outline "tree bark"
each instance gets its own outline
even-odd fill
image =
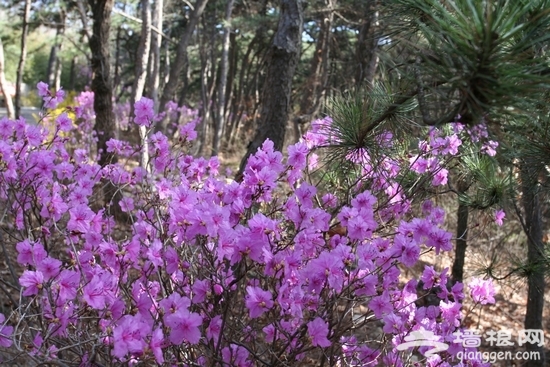
[[[314,54],[311,61],[310,72],[308,79],[307,79],[300,103],[300,111],[297,117],[293,120],[294,134],[294,140],[297,142],[301,137],[308,122],[315,118],[319,111],[327,83],[330,51],[330,40],[332,32],[332,26],[334,15],[333,10],[333,0],[326,0],[327,12],[320,13],[319,26],[319,33]]]
[[[130,119],[133,115],[134,108],[133,110],[134,103],[142,97],[145,85],[147,74],[147,67],[151,42],[151,14],[149,0],[141,0],[142,14],[142,24],[141,35],[137,51],[137,56],[135,68],[135,78],[132,91],[131,102],[131,112]],[[149,160],[147,136],[147,128],[144,126],[139,126],[139,130],[142,147],[141,158],[141,167],[146,169]]]
[[[148,83],[151,89],[150,97],[154,102],[155,113],[159,111],[159,99],[160,77],[161,62],[160,53],[162,41],[162,35],[159,33],[155,33],[151,39],[151,65],[149,65],[150,74]],[[153,9],[152,22],[153,26],[162,31],[163,19],[163,0],[156,0]]]
[[[71,61],[70,75],[69,80],[69,84],[68,89],[73,91],[75,90],[76,82],[76,69],[78,60],[78,56],[74,56]]]
[[[167,102],[168,102],[174,98],[178,83],[179,78],[184,66],[185,53],[187,52],[187,47],[196,26],[209,0],[197,0],[195,7],[186,26],[184,34],[182,35],[178,46],[174,64],[171,66],[169,76],[163,91],[159,108],[163,109]],[[156,130],[166,132],[167,119],[165,119],[159,123]]]
[[[378,15],[376,9],[376,0],[368,0],[364,9],[365,15],[365,19],[360,29],[356,49],[357,64],[355,82],[357,87],[364,82],[370,87],[373,83],[378,61],[377,51],[378,47],[378,41],[375,36],[375,32],[378,19]]]
[[[27,52],[27,37],[29,25],[29,19],[31,7],[31,0],[26,0],[23,15],[23,19],[21,39],[21,52],[18,65],[17,72],[16,80],[15,109],[15,117],[19,119],[21,107],[21,91],[23,76],[24,68],[26,60]]]
[[[230,23],[234,0],[228,0],[226,7],[224,32],[222,48],[222,56],[220,62],[220,79],[218,85],[218,95],[216,119],[215,128],[213,138],[212,155],[217,155],[219,150],[225,126],[225,111],[227,79],[229,65],[229,52],[231,28]]]
[[[459,204],[457,212],[457,237],[455,251],[455,256],[452,268],[452,275],[453,283],[459,282],[463,282],[464,274],[464,267],[466,254],[468,234],[469,207],[462,202],[459,197]],[[463,181],[466,179],[461,178],[457,187],[459,194],[464,194],[468,188],[467,182]]]
[[[58,58],[57,56],[58,46],[57,41],[51,48],[48,62],[47,71],[47,84],[52,88],[55,82],[56,63]]]
[[[543,330],[543,317],[545,282],[545,276],[543,234],[541,204],[539,193],[538,174],[537,163],[524,160],[520,168],[522,197],[522,203],[524,210],[524,227],[528,240],[528,261],[527,266],[528,296],[524,324],[525,330]],[[538,352],[540,356],[539,360],[532,359],[527,361],[526,367],[542,367],[546,365],[544,345],[540,346],[536,344],[526,343],[526,350],[529,352]]]
[[[106,147],[106,142],[110,139],[114,137],[115,123],[112,102],[112,89],[110,71],[110,61],[109,42],[110,26],[111,20],[110,16],[114,0],[89,0],[93,15],[93,29],[90,41],[92,76],[92,83],[91,88],[94,93],[94,108],[96,116],[96,120],[94,129],[97,134],[98,140],[97,144],[98,156],[98,162],[102,167],[112,163],[116,163],[117,157],[112,153],[107,152]]]
[[[8,86],[5,77],[5,67],[3,43],[0,37],[0,90],[4,96],[5,101],[6,103],[7,115],[9,119],[15,119],[15,113],[12,99],[10,94],[8,90]]]
[[[273,140],[275,150],[282,150],[284,142],[285,132],[291,107],[291,92],[292,82],[300,54],[303,23],[303,5],[301,0],[280,0],[281,8],[278,26],[270,51],[270,59],[262,95],[262,106],[255,136],[248,146],[247,151],[241,162],[239,171],[236,179],[241,179],[249,156],[255,152],[263,143],[267,139]]]

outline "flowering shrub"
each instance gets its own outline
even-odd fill
[[[389,156],[375,162],[366,149],[348,157],[360,167],[358,179],[347,194],[321,192],[304,177],[304,170],[318,164],[314,150],[330,143],[329,118],[315,122],[302,141],[290,147],[287,162],[268,140],[249,160],[241,183],[220,176],[218,158],[195,158],[185,154],[185,148],[195,137],[195,120],[178,128],[179,139],[171,142],[161,132],[149,135],[150,160],[148,170],[119,165],[97,166],[86,149],[78,149],[70,156],[59,132],[71,132],[66,115],[58,117],[58,127],[52,139],[43,128],[3,118],[0,122],[0,197],[18,254],[17,261],[24,269],[18,281],[21,287],[20,298],[11,314],[0,315],[0,345],[26,355],[36,362],[58,361],[77,366],[150,364],[196,366],[279,366],[314,361],[332,365],[407,365],[413,363],[413,350],[396,349],[412,331],[430,332],[450,348],[432,356],[427,346],[418,348],[415,359],[424,358],[430,366],[449,366],[462,346],[452,342],[461,322],[462,284],[447,285],[447,269],[440,273],[428,266],[423,273],[421,287],[415,279],[402,284],[401,269],[415,265],[422,250],[451,251],[451,234],[441,228],[445,212],[428,201],[422,205],[423,216],[411,217],[411,202],[398,181],[404,170],[423,176],[436,187],[448,180],[443,158],[456,155],[461,142],[456,135],[443,136],[433,129],[428,142],[422,142],[415,158]],[[119,207],[128,214],[129,224],[116,223],[109,213],[95,205],[96,188],[108,179],[124,193]],[[135,123],[149,127],[155,117],[149,100],[137,101]],[[140,151],[126,142],[111,139],[108,149],[122,156],[133,157]],[[420,289],[437,292],[439,305],[424,305],[416,292]],[[472,293],[484,304],[492,297],[485,284],[476,283]],[[51,103],[61,98],[40,85],[40,94]],[[382,131],[379,142],[391,146],[391,134]],[[93,115],[80,110],[79,118]],[[334,233],[335,225],[345,230]]]

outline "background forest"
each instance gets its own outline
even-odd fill
[[[549,85],[550,1],[544,0],[285,0],[275,1],[215,0],[143,0],[0,1],[0,89],[15,92],[3,94],[8,117],[17,119],[26,107],[40,107],[55,119],[67,112],[79,129],[71,143],[85,145],[104,171],[118,161],[168,179],[169,170],[160,170],[157,161],[164,148],[159,133],[167,135],[166,146],[177,147],[189,132],[181,124],[193,123],[198,137],[188,151],[192,157],[219,157],[222,169],[242,185],[262,186],[270,178],[259,173],[263,163],[276,170],[272,150],[285,152],[289,167],[273,183],[283,191],[298,191],[297,180],[280,178],[302,165],[303,178],[322,193],[334,194],[340,204],[330,210],[330,229],[316,229],[330,240],[336,235],[354,239],[344,206],[358,206],[357,199],[366,188],[378,198],[376,213],[381,237],[395,239],[402,230],[399,219],[426,214],[426,201],[442,207],[447,215],[443,227],[453,233],[451,254],[438,253],[445,245],[429,245],[437,251],[423,251],[418,266],[404,259],[399,266],[407,277],[423,278],[418,289],[424,299],[473,277],[492,280],[499,291],[493,311],[509,307],[515,294],[521,300],[511,319],[521,318],[524,330],[543,330],[548,341],[548,296],[545,292],[549,267],[548,195],[550,155]],[[127,214],[125,197],[130,191],[111,178],[100,182],[105,202],[99,205],[123,224],[149,220],[158,231],[164,227],[145,215],[146,207],[161,216],[170,211],[157,202],[153,192],[136,190],[152,200],[137,217]],[[386,359],[339,359],[334,348],[321,357],[304,344],[289,356],[306,356],[326,365],[355,365],[399,363],[382,353]],[[261,212],[272,218],[291,210],[260,190],[243,217],[249,220]],[[321,319],[327,321],[329,339],[345,350],[347,345],[330,315],[338,312],[344,291],[331,283],[329,287],[341,296]],[[210,365],[239,365],[237,344],[227,344],[232,356],[219,357],[222,343],[212,343]],[[542,359],[523,361],[526,366],[547,366],[548,342],[524,344],[527,351],[540,353]],[[249,297],[268,297],[249,284],[274,285],[253,273],[239,289]],[[483,303],[475,298],[461,324],[475,329],[475,316],[489,321],[492,315],[475,309]],[[249,348],[253,363],[281,366],[282,357],[264,357],[260,346]],[[126,140],[141,151],[127,159],[123,148],[114,148],[109,139]],[[121,363],[146,352],[121,349],[101,356],[115,355]],[[424,266],[433,266],[441,283],[422,288],[428,277]],[[331,342],[318,341],[306,322],[296,330],[308,330],[312,346],[326,348]],[[6,288],[21,289],[9,260],[5,263],[14,279],[2,281]],[[181,362],[197,357],[181,350],[163,354]],[[324,144],[312,143],[311,135],[323,131],[328,137]],[[205,246],[211,233],[201,233],[192,240]],[[390,322],[373,311],[385,333]],[[52,103],[60,89],[66,91],[62,104]],[[443,366],[448,360],[427,360],[425,364]],[[12,300],[2,306],[6,315],[16,302]],[[288,232],[303,230],[294,219]],[[315,202],[325,209],[330,201],[324,197]],[[498,323],[493,320],[482,325],[498,330]],[[15,245],[25,237],[12,236],[4,229]],[[82,290],[94,280],[87,274]],[[416,237],[422,230],[415,227],[409,235]],[[440,305],[437,297],[424,306]],[[231,270],[249,272],[236,267],[231,257]],[[212,323],[214,318],[192,309]],[[358,181],[370,182],[359,189]],[[30,261],[23,269],[33,269]]]

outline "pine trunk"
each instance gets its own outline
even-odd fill
[[[255,136],[248,146],[246,154],[242,159],[237,179],[241,178],[249,156],[255,153],[266,139],[273,140],[275,150],[282,150],[284,142],[286,128],[291,108],[291,94],[292,82],[300,54],[303,23],[303,5],[301,0],[281,0],[281,9],[277,31],[274,37],[270,52],[269,64],[263,90],[260,116]]]
[[[521,175],[522,202],[524,210],[524,222],[526,234],[528,238],[528,270],[527,274],[528,290],[528,297],[524,324],[525,330],[543,330],[543,315],[545,284],[545,277],[543,235],[541,204],[539,193],[538,174],[537,166],[535,162],[524,161],[520,167]],[[530,359],[526,364],[527,367],[541,367],[546,366],[544,345],[538,346],[537,344],[527,343],[525,348],[529,352],[539,353],[540,360]]]

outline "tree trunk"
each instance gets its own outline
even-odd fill
[[[520,167],[522,198],[522,203],[524,210],[524,227],[528,240],[528,262],[527,266],[528,296],[525,319],[524,324],[525,330],[543,330],[543,315],[545,284],[545,276],[543,234],[542,222],[541,205],[539,194],[539,185],[537,180],[539,171],[536,163],[525,160]],[[544,344],[541,347],[536,344],[526,343],[526,350],[530,352],[538,352],[540,356],[539,360],[532,359],[526,362],[526,367],[542,367],[546,365],[545,357]]]
[[[151,43],[151,63],[149,66],[150,74],[148,78],[149,82],[148,83],[151,89],[150,97],[154,102],[155,113],[159,111],[159,95],[161,62],[160,53],[162,41],[162,36],[160,33],[156,33],[152,36]],[[153,8],[152,23],[155,28],[162,31],[163,19],[163,0],[156,0]]]
[[[31,7],[31,0],[26,0],[23,15],[23,19],[21,39],[21,52],[18,65],[17,72],[16,80],[15,109],[15,117],[19,118],[20,114],[21,104],[21,91],[23,76],[24,68],[26,60],[27,52],[27,37],[29,25],[29,19]]]
[[[459,282],[463,282],[464,274],[464,268],[467,244],[468,236],[469,207],[462,202],[459,197],[458,201],[459,205],[457,212],[457,237],[455,251],[455,256],[452,268],[452,275],[453,283]],[[464,178],[460,178],[457,189],[459,194],[464,194],[468,188],[467,183]]]
[[[115,153],[107,152],[107,141],[116,136],[116,128],[112,102],[112,89],[110,73],[109,33],[111,20],[110,16],[114,0],[88,0],[92,10],[93,18],[92,34],[89,40],[91,55],[92,81],[91,88],[94,93],[94,109],[96,117],[94,129],[97,135],[98,164],[104,167],[110,164],[116,163],[118,159]],[[105,205],[109,212],[120,220],[125,220],[126,216],[120,209],[119,203],[122,198],[120,190],[110,181],[105,181],[103,190]]]
[[[77,73],[76,69],[78,61],[78,57],[76,56],[74,56],[71,61],[71,66],[70,70],[69,83],[68,89],[73,91],[75,90],[76,82],[76,73]]]
[[[270,58],[262,96],[262,106],[255,136],[248,146],[247,151],[241,162],[237,178],[241,179],[249,156],[257,151],[266,139],[273,140],[275,150],[282,150],[288,118],[291,108],[291,91],[293,78],[300,55],[303,21],[303,5],[301,0],[281,0],[281,9],[278,26],[270,51]]]
[[[50,52],[47,69],[47,83],[51,88],[55,84],[56,64],[58,60],[58,58],[57,54],[59,45],[58,45],[56,41],[52,46]]]
[[[209,0],[197,0],[195,7],[186,26],[184,34],[181,37],[178,47],[174,63],[170,69],[169,77],[164,88],[160,102],[160,109],[163,109],[167,102],[168,102],[174,98],[178,83],[179,78],[184,66],[184,56],[187,50],[188,45],[194,30]],[[166,132],[167,119],[165,119],[157,125],[157,131],[161,131]]]
[[[142,14],[142,26],[140,39],[137,51],[137,56],[135,68],[135,76],[130,103],[130,108],[131,112],[130,119],[133,115],[134,107],[134,103],[142,97],[145,85],[147,74],[147,67],[151,42],[151,14],[149,0],[141,0]],[[149,159],[147,139],[147,128],[144,126],[140,126],[139,130],[142,147],[141,158],[141,167],[146,169]]]
[[[378,46],[378,41],[376,38],[375,31],[377,26],[378,16],[376,8],[376,0],[368,0],[364,9],[365,19],[360,29],[356,49],[357,64],[355,82],[357,87],[364,82],[369,86],[373,83],[374,77],[378,62],[377,50]]]
[[[15,119],[15,113],[13,103],[8,87],[7,82],[5,78],[5,68],[3,44],[0,37],[0,90],[4,96],[7,111],[7,115],[9,119]]]
[[[117,28],[115,42],[115,56],[114,75],[112,89],[114,95],[117,95],[117,92],[121,83],[120,66],[121,63],[120,58],[121,60],[120,52],[121,48],[122,30],[122,26],[118,26]],[[116,100],[118,101],[118,97]]]
[[[314,54],[311,61],[310,72],[308,79],[307,79],[300,103],[300,111],[297,117],[293,120],[294,134],[294,140],[297,142],[304,133],[304,129],[308,122],[315,118],[319,111],[328,78],[328,73],[330,50],[330,38],[332,33],[333,13],[333,0],[327,0],[326,5],[328,9],[327,13],[320,14],[319,25],[319,34]]]
[[[229,65],[228,66],[231,27],[230,23],[234,0],[228,0],[226,7],[225,22],[222,50],[222,56],[220,62],[220,79],[218,85],[218,95],[216,119],[215,127],[213,137],[212,155],[217,155],[219,150],[222,137],[225,125],[225,112],[227,77]]]
[[[98,155],[98,162],[102,167],[112,163],[116,163],[117,157],[112,153],[107,152],[106,147],[106,142],[110,139],[114,137],[115,123],[112,102],[112,89],[110,71],[109,37],[111,17],[110,16],[114,0],[89,0],[93,15],[93,31],[90,41],[92,76],[92,83],[91,88],[94,93],[94,108],[96,116],[95,129],[98,139],[97,145]]]
[[[198,155],[203,155],[208,145],[209,131],[210,126],[209,125],[211,114],[211,103],[215,90],[216,85],[215,80],[214,47],[214,40],[216,36],[216,31],[212,24],[208,23],[203,25],[204,31],[202,32],[206,41],[203,41],[199,49],[201,64],[201,107],[202,111],[201,116],[201,124],[199,136],[200,137],[197,152]],[[206,32],[211,29],[210,33]]]

